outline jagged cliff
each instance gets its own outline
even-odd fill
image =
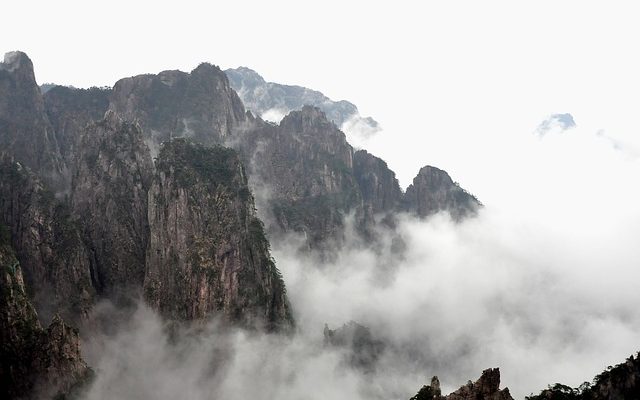
[[[109,108],[128,121],[139,123],[152,154],[157,154],[160,143],[171,138],[184,137],[205,145],[221,144],[230,146],[238,151],[251,177],[250,183],[262,213],[267,217],[269,235],[277,239],[281,233],[293,231],[304,234],[309,248],[329,248],[343,241],[345,217],[353,212],[360,232],[370,236],[376,215],[406,210],[422,216],[449,209],[456,220],[471,214],[472,203],[466,204],[465,192],[452,182],[447,186],[443,179],[431,194],[431,175],[417,182],[404,196],[394,174],[383,161],[364,151],[355,152],[343,133],[320,108],[299,104],[277,124],[268,123],[245,112],[242,103],[223,72],[209,64],[202,64],[190,73],[168,70],[155,75],[140,75],[118,81],[112,92]],[[237,73],[227,71],[232,81],[237,78],[246,83]]]
[[[140,75],[119,80],[114,86],[109,108],[126,120],[139,122],[150,149],[155,152],[161,143],[172,138],[185,137],[206,145],[221,144],[230,137],[234,128],[245,119],[244,108],[240,100],[229,84],[226,76],[219,68],[207,63],[202,63],[190,73],[178,71],[164,71],[156,75]]]
[[[479,379],[475,382],[470,381],[465,385],[448,395],[442,396],[438,378],[434,376],[431,381],[430,385],[423,386],[417,394],[409,400],[437,400],[441,399],[446,400],[513,400],[507,388],[500,390],[500,373],[498,368],[484,370]]]
[[[149,215],[150,233],[144,289],[146,301],[166,316],[179,319],[204,319],[213,315],[221,315],[226,319],[247,326],[264,326],[269,330],[288,330],[293,323],[282,279],[269,253],[269,245],[264,235],[262,223],[256,216],[252,197],[244,170],[239,158],[233,150],[220,147],[208,148],[179,139],[163,145],[156,163],[156,172],[149,194]]]
[[[147,216],[147,193],[150,186],[153,167],[148,148],[144,143],[141,130],[136,125],[124,122],[113,111],[108,111],[102,120],[92,123],[85,129],[79,142],[72,182],[71,204],[75,216],[82,222],[84,239],[90,255],[93,287],[102,294],[110,294],[115,291],[141,288],[144,278],[146,249],[149,235]]]
[[[61,86],[54,86],[44,93],[43,97],[46,114],[52,126],[60,151],[61,156],[68,169],[72,169],[75,162],[75,155],[81,152],[77,147],[85,128],[92,122],[101,120],[109,106],[110,89],[93,87],[89,89],[79,89]]]
[[[30,171],[10,156],[0,154],[0,222],[6,226],[11,235],[11,240],[24,271],[29,293],[40,315],[47,320],[56,312],[61,312],[67,318],[76,319],[86,316],[95,294],[91,281],[89,266],[89,255],[81,240],[80,227],[68,206],[57,200],[52,192]]]
[[[32,63],[27,55],[18,51],[5,54],[4,61],[0,63],[0,149],[11,149],[11,154],[19,161],[36,172],[56,190],[66,186],[67,171],[61,157],[59,149],[53,129],[45,113],[44,101],[39,87],[36,82]]]
[[[10,399],[22,399],[51,398],[69,393],[73,388],[90,378],[90,371],[80,355],[78,331],[70,327],[56,314],[47,329],[42,328],[36,313],[27,296],[20,265],[11,247],[7,228],[0,225],[0,282],[0,397]]]
[[[317,108],[306,106],[301,110],[292,112],[283,119],[279,125],[266,124],[257,119],[254,129],[244,132],[237,147],[247,161],[257,192],[261,194],[261,200],[272,214],[277,229],[269,229],[276,236],[279,231],[295,231],[304,233],[311,247],[321,247],[328,241],[341,241],[344,216],[361,204],[361,197],[353,172],[353,150],[340,130]]]
[[[403,201],[404,205],[404,209],[421,217],[425,217],[441,211],[448,211],[454,220],[460,220],[464,218],[475,214],[482,204],[472,195],[463,189],[456,183],[454,183],[448,173],[435,167],[430,166],[426,166],[421,169],[411,185],[407,189]]]

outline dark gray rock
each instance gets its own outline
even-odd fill
[[[216,315],[243,326],[262,327],[271,331],[288,331],[293,327],[293,321],[283,281],[269,253],[269,244],[264,234],[262,222],[256,217],[252,194],[248,188],[245,171],[235,151],[220,147],[207,148],[182,139],[177,139],[162,146],[156,165],[156,173],[149,194],[149,210],[150,238],[147,256],[147,273],[144,284],[145,297],[148,303],[170,318],[182,320],[205,320]]]
[[[475,197],[463,189],[451,179],[447,172],[431,166],[425,166],[420,170],[418,174],[414,179],[412,184],[408,187],[404,197],[404,209],[417,215],[423,218],[434,214],[441,211],[448,211],[453,219],[458,221],[466,217],[475,215],[481,204]]]

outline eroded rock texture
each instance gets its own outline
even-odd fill
[[[80,355],[78,331],[70,327],[56,314],[47,329],[42,328],[35,310],[28,300],[20,265],[7,238],[7,231],[3,231],[4,238],[0,238],[0,397],[10,399],[28,399],[51,398],[67,394],[90,377],[90,371]]]
[[[220,147],[208,148],[183,140],[175,140],[162,146],[156,165],[157,170],[149,194],[149,211],[150,239],[147,260],[147,274],[144,285],[145,297],[149,303],[165,315],[177,319],[201,320],[214,315],[221,315],[226,319],[247,326],[264,326],[269,330],[286,330],[293,325],[283,281],[271,257],[261,221],[257,218],[244,169],[235,151]]]
[[[431,166],[426,166],[421,169],[411,185],[407,189],[404,198],[404,206],[406,210],[415,214],[423,218],[441,211],[448,211],[454,220],[460,220],[464,218],[475,214],[481,205],[479,201],[472,195],[463,189],[453,181],[447,172]]]
[[[0,221],[10,234],[12,244],[23,269],[29,293],[40,315],[45,319],[50,319],[54,313],[59,312],[72,320],[80,319],[87,315],[96,294],[91,281],[89,255],[81,239],[81,229],[68,206],[57,200],[52,192],[27,168],[10,156],[0,154]]]
[[[83,223],[83,236],[90,255],[93,285],[101,294],[110,294],[116,291],[141,288],[144,279],[145,257],[149,234],[147,216],[147,196],[153,171],[153,166],[148,148],[144,143],[142,133],[137,125],[122,121],[114,112],[108,111],[103,119],[87,126],[78,145],[78,153],[73,176],[71,201],[74,214]]]

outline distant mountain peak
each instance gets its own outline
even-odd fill
[[[328,120],[334,122],[337,127],[349,135],[355,137],[366,138],[380,131],[380,125],[370,117],[362,117],[354,104],[344,100],[334,101],[320,92],[301,86],[281,84],[267,81],[255,71],[247,67],[240,67],[225,70],[232,88],[236,91],[246,107],[264,120],[277,123],[286,115],[292,111],[299,110],[306,105],[316,106],[325,113]]]

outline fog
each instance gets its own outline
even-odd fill
[[[578,127],[566,131],[521,137],[520,145],[511,147],[509,154],[495,155],[517,180],[492,177],[492,185],[502,185],[499,196],[483,199],[485,206],[476,217],[454,224],[444,212],[423,221],[401,214],[395,233],[379,230],[380,243],[373,249],[352,235],[329,262],[298,251],[300,238],[291,235],[272,244],[272,253],[284,277],[299,331],[290,338],[223,329],[213,320],[206,328],[169,330],[154,312],[142,305],[107,334],[96,335],[82,345],[89,362],[98,374],[85,399],[122,398],[153,399],[269,398],[286,399],[408,399],[434,375],[439,375],[445,394],[480,375],[483,369],[500,366],[504,386],[518,399],[558,381],[575,386],[640,349],[640,291],[636,290],[640,272],[640,195],[637,184],[640,173],[639,161],[598,134]],[[335,329],[352,319],[367,326],[386,346],[373,371],[364,372],[345,363],[349,350],[323,346],[323,324]],[[404,251],[392,245],[398,235],[405,241]],[[257,195],[260,209],[260,196],[270,192],[262,189]]]

